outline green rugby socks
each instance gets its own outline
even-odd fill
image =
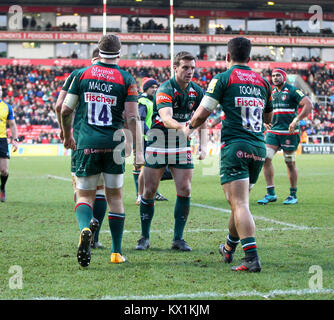
[[[267,194],[273,196],[275,196],[275,187],[273,186],[267,186]]]
[[[90,220],[92,219],[93,215],[93,209],[90,205],[90,204],[84,202],[80,202],[75,206],[75,210],[76,216],[80,231],[84,228],[89,228],[90,226]]]
[[[150,232],[151,222],[153,218],[154,214],[154,202],[153,198],[152,200],[142,198],[140,204],[140,218],[141,222],[142,236],[148,239],[149,239],[150,235]]]
[[[187,219],[189,214],[190,208],[190,197],[185,197],[177,195],[174,211],[175,224],[174,225],[174,236],[173,241],[183,239],[183,234]]]
[[[255,239],[255,237],[250,237],[242,239],[241,238],[241,243],[243,250],[245,254],[246,259],[251,259],[258,256],[257,253],[257,247]]]
[[[133,170],[133,174],[134,182],[136,190],[136,195],[138,195],[138,181],[141,170]]]
[[[228,235],[226,239],[226,244],[230,247],[232,252],[234,252],[237,246],[240,242],[240,238],[238,237],[234,237],[229,234]]]
[[[290,188],[290,194],[292,197],[297,198],[297,194],[296,196],[297,192],[297,188]]]
[[[99,237],[99,233],[104,219],[107,207],[107,202],[105,196],[101,194],[97,194],[94,202],[93,211],[93,215],[99,222],[99,226],[95,233],[94,240],[94,242],[98,242]]]
[[[109,212],[108,216],[109,226],[112,238],[112,244],[111,253],[118,253],[122,254],[122,240],[124,228],[125,213],[115,213]]]

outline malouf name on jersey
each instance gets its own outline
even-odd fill
[[[235,97],[235,106],[238,107],[259,107],[264,108],[265,101],[263,99],[252,97]]]
[[[109,106],[116,106],[117,102],[117,97],[115,96],[106,95],[102,93],[90,92],[85,92],[84,96],[85,98],[85,102],[88,103],[99,103],[106,104]]]
[[[88,88],[89,86],[89,90],[94,90],[103,91],[108,93],[112,90],[113,86],[112,84],[102,83],[93,81],[89,81]]]

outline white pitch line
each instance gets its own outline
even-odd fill
[[[254,218],[258,220],[262,220],[268,222],[276,224],[284,225],[295,229],[298,229],[305,230],[310,228],[306,226],[299,226],[297,225],[284,222],[273,219],[271,219],[261,216],[257,216],[253,215]],[[191,203],[192,206],[199,207],[207,209],[214,210],[226,213],[231,213],[231,210],[206,205],[195,203]]]
[[[58,180],[70,182],[72,182],[72,179],[58,176],[51,175],[47,175],[47,178],[52,178]]]
[[[290,290],[274,290],[267,292],[259,292],[255,290],[251,291],[240,291],[227,293],[211,292],[207,292],[189,293],[191,294],[183,293],[171,295],[157,295],[135,296],[105,296],[100,299],[107,300],[154,300],[185,299],[208,298],[229,298],[252,297],[261,297],[266,299],[271,298],[277,296],[299,295],[322,294],[334,294],[334,289],[294,289]]]
[[[197,203],[191,203],[191,206],[199,207],[203,208],[208,209],[219,211],[226,213],[231,213],[231,210],[227,209],[220,208],[206,205],[201,204]]]
[[[301,226],[284,222],[272,219],[267,218],[262,216],[257,216],[253,215],[254,218],[258,220],[262,220],[268,222],[276,224],[284,225],[288,227],[295,228],[293,229],[306,230],[310,228],[310,227],[305,226]],[[197,203],[191,203],[191,206],[199,207],[211,210],[214,210],[226,213],[231,213],[231,210],[227,209],[210,206]],[[51,178],[59,180],[71,182],[72,180],[73,179],[57,176],[51,175],[47,175],[48,178]]]
[[[306,229],[293,227],[287,227],[279,228],[270,227],[266,228],[260,228],[256,229],[256,232],[261,232],[282,231],[290,231],[295,230],[293,231],[313,230],[330,230],[334,229],[334,227],[306,227]],[[209,232],[226,232],[230,231],[226,228],[227,229],[211,229],[200,228],[196,229],[185,229],[184,233],[190,233]],[[175,231],[171,229],[167,230],[152,230],[149,232],[154,233],[172,233]],[[141,230],[125,230],[122,232],[127,233],[141,233]],[[100,233],[110,233],[110,229],[105,229],[100,231]]]
[[[282,290],[280,289],[276,290],[272,290],[268,292],[260,292],[255,290],[249,291],[240,291],[224,293],[214,292],[182,293],[170,295],[156,295],[134,296],[109,296],[109,295],[98,298],[95,298],[95,300],[164,300],[187,299],[210,298],[231,298],[254,297],[260,297],[266,299],[273,298],[276,296],[281,296],[298,295],[296,296],[309,295],[334,294],[334,290],[329,288],[322,289],[300,289]],[[62,297],[56,297],[53,296],[49,297],[35,297],[31,299],[33,300],[77,300],[72,298]]]

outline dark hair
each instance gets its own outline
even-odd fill
[[[95,48],[92,53],[92,57],[90,58],[95,58],[99,57],[99,49],[97,48]]]
[[[180,65],[180,61],[183,60],[196,60],[196,59],[191,53],[184,51],[180,51],[182,52],[177,53],[175,57],[174,58],[174,66],[178,66]]]
[[[117,54],[118,53],[120,52],[121,48],[121,42],[118,36],[117,35],[109,34],[101,37],[98,43],[98,46],[99,50],[104,52]]]
[[[250,56],[251,48],[251,41],[243,37],[237,37],[232,39],[227,43],[227,50],[230,54],[233,61],[243,63],[248,62],[248,60]]]

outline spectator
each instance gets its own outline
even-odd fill
[[[134,26],[134,20],[133,22],[132,17],[129,17],[127,21],[127,29],[129,33],[133,32]]]
[[[276,25],[276,33],[279,34],[281,33],[282,29],[282,25],[279,21]]]
[[[37,24],[35,19],[33,16],[30,21],[30,25],[31,29],[35,29],[36,28],[36,24]]]

